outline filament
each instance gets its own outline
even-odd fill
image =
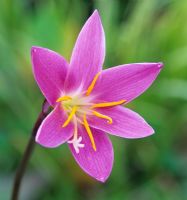
[[[96,151],[96,147],[94,139],[90,128],[86,118],[86,115],[84,115],[83,120],[83,124],[87,132],[91,142],[92,146],[94,150],[95,151]]]
[[[72,110],[67,119],[62,126],[62,127],[66,127],[68,125],[75,114],[78,108],[79,107],[75,106],[72,108]]]
[[[98,103],[93,105],[92,108],[101,108],[115,106],[120,105],[126,102],[126,100],[121,100],[116,102],[112,102]]]
[[[99,76],[101,73],[102,72],[98,72],[95,76],[93,80],[87,90],[86,95],[87,96],[89,96],[93,89],[95,85],[97,80],[98,80]]]

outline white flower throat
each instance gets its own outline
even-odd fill
[[[77,95],[77,93],[74,97],[73,95],[69,96],[67,95],[59,97],[56,102],[61,104],[62,109],[66,112],[68,116],[67,119],[62,126],[62,128],[66,127],[71,122],[73,123],[74,127],[74,132],[72,140],[71,140],[67,142],[72,144],[77,154],[78,152],[79,154],[79,148],[83,148],[85,145],[81,143],[82,139],[82,137],[78,135],[78,123],[82,125],[85,129],[90,139],[92,146],[95,152],[97,150],[93,135],[86,117],[94,116],[93,115],[107,120],[108,124],[112,124],[112,118],[108,116],[102,114],[95,110],[98,108],[103,108],[115,106],[123,104],[126,100],[122,100],[115,102],[110,102],[94,103],[90,97],[90,95],[98,79],[101,72],[100,72],[95,75],[95,76],[87,90],[86,93],[81,93]]]

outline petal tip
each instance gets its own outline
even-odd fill
[[[31,48],[31,52],[37,52],[35,51],[39,48],[36,46],[32,46]]]
[[[100,177],[95,179],[99,181],[102,183],[104,183],[108,180],[109,176],[105,176],[107,177]]]
[[[97,9],[95,9],[93,13],[93,15],[99,15],[99,13]]]
[[[142,138],[148,137],[154,134],[155,132],[153,128],[148,124],[147,123],[148,128],[147,126],[147,132],[146,130],[145,135],[142,136]]]
[[[31,49],[31,54],[38,52],[36,53],[40,52],[39,53],[43,51],[48,51],[48,52],[52,50],[42,47],[36,46],[32,46]]]
[[[32,46],[31,49],[31,55],[35,54],[40,48],[41,50],[41,47],[36,46]]]
[[[90,16],[97,19],[101,21],[100,15],[98,10],[96,10],[98,9],[94,10],[93,14]]]
[[[150,126],[150,130],[149,134],[150,136],[154,134],[155,133],[154,129]]]
[[[161,69],[164,67],[164,64],[161,62],[158,63],[158,68]]]

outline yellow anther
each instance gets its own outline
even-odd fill
[[[64,101],[71,100],[73,99],[69,96],[63,96],[59,98],[55,101],[58,102]]]
[[[95,111],[91,112],[96,116],[100,118],[106,119],[109,124],[112,124],[113,121],[111,117],[107,116]]]
[[[93,105],[92,108],[99,108],[108,107],[120,105],[126,102],[126,100],[120,100],[122,101],[113,102],[99,103]]]
[[[87,90],[86,95],[87,96],[89,96],[93,89],[95,85],[97,80],[98,80],[99,76],[101,73],[102,72],[98,72],[95,76],[93,80]]]
[[[84,115],[83,118],[83,124],[87,132],[91,142],[92,146],[94,150],[95,151],[96,151],[96,147],[94,139],[90,128],[86,118],[86,115]]]
[[[68,118],[64,123],[62,126],[63,128],[67,126],[68,125],[75,114],[78,108],[77,106],[74,106],[72,109],[71,113],[69,114]]]

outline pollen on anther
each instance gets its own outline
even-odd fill
[[[113,121],[112,118],[106,115],[100,113],[96,111],[91,112],[94,113],[92,114],[100,118],[105,119],[106,119],[108,124],[112,124]]]
[[[95,76],[93,80],[87,90],[86,95],[87,96],[89,96],[93,89],[98,79],[100,74],[102,73],[100,72],[98,72]]]

